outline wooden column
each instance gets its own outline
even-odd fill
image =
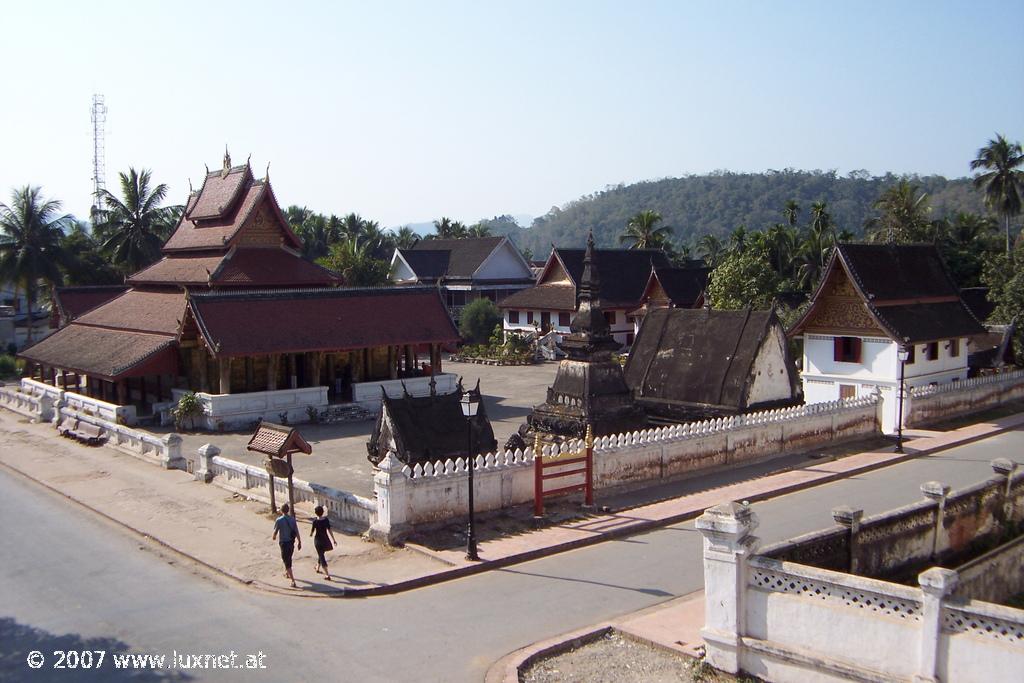
[[[116,396],[118,405],[127,405],[127,391],[128,389],[126,380],[119,380],[116,384]]]
[[[219,393],[224,394],[231,394],[231,358],[223,358],[219,360]]]
[[[405,345],[405,369],[407,374],[411,374],[415,372],[416,368],[416,359],[414,350],[412,345]]]
[[[292,390],[298,388],[297,366],[295,354],[288,354],[288,365],[289,385]]]
[[[353,383],[361,382],[363,378],[362,373],[363,365],[361,359],[361,351],[349,351],[349,366]]]
[[[363,348],[362,353],[363,377],[364,381],[371,379],[371,355],[370,357],[371,350],[368,348]]]
[[[387,355],[389,370],[389,378],[393,380],[397,378],[397,360],[394,346],[389,345],[387,348]]]
[[[277,390],[277,380],[281,354],[271,354],[268,356],[267,377],[267,391],[273,391]]]
[[[140,403],[146,403],[146,384],[145,377],[143,376],[139,378],[140,382]]]
[[[333,395],[336,389],[336,358],[334,352],[327,355],[327,382],[330,395]]]
[[[245,383],[245,391],[250,392],[254,390],[254,360],[251,356],[244,359]]]
[[[156,401],[154,402],[161,402],[163,399],[163,390],[162,375],[156,375],[156,387],[155,391]]]
[[[202,392],[209,392],[208,364],[205,351],[201,348],[197,348],[193,350],[193,359],[198,371],[199,389]]]

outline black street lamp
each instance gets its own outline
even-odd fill
[[[472,420],[477,414],[480,401],[479,394],[467,389],[463,394],[460,402],[463,414],[467,419],[467,463],[469,475],[468,480],[468,502],[469,514],[466,557],[467,560],[476,561],[480,559],[477,552],[477,544],[475,530],[474,503],[474,477],[475,461],[472,450]]]
[[[900,365],[899,394],[897,428],[897,443],[895,453],[903,453],[903,440],[902,427],[904,403],[905,391],[905,364],[909,357],[909,347],[901,345],[898,349],[897,355]]]

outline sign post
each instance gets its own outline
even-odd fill
[[[563,452],[552,456],[544,456],[539,433],[535,436],[534,447],[534,486],[535,490],[534,519],[544,517],[544,497],[565,494],[580,491],[584,492],[584,508],[593,507],[593,438],[591,426],[587,425],[586,433],[581,450]],[[554,488],[545,488],[546,482],[583,474],[583,481]],[[579,466],[569,469],[562,469],[574,465]]]

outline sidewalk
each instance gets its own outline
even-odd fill
[[[807,456],[787,456],[764,466],[766,472],[788,460],[803,460],[804,468],[764,475],[748,470],[726,472],[600,500],[611,510],[559,525],[515,534],[501,533],[500,518],[484,522],[479,550],[483,563],[467,562],[461,548],[435,549],[412,543],[401,549],[389,549],[337,531],[338,548],[329,557],[336,582],[328,583],[314,572],[315,556],[308,534],[310,510],[298,506],[304,545],[296,554],[296,578],[300,589],[290,589],[282,571],[276,544],[271,539],[272,517],[266,504],[250,501],[215,486],[196,482],[185,472],[163,470],[112,449],[87,447],[57,436],[49,425],[34,425],[0,409],[0,465],[13,470],[151,540],[166,552],[185,556],[220,575],[254,587],[297,596],[314,597],[362,596],[395,592],[492,569],[642,531],[697,516],[706,508],[726,500],[761,500],[990,436],[1024,424],[1024,413],[947,432],[907,431],[906,454],[894,454],[890,450],[859,453],[828,462],[807,460]]]

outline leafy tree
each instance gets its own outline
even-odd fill
[[[873,206],[879,214],[869,219],[864,226],[871,241],[908,242],[917,242],[934,241],[936,237],[934,227],[930,219],[930,209],[927,193],[921,193],[919,186],[904,179],[895,185],[885,190]]]
[[[389,262],[374,257],[369,243],[357,239],[345,239],[332,245],[327,256],[318,260],[319,264],[342,275],[347,286],[360,287],[385,286],[390,284]]]
[[[662,220],[662,215],[652,210],[644,210],[630,217],[626,224],[626,230],[619,238],[619,242],[623,244],[630,243],[630,249],[664,249],[670,245],[670,237],[673,231],[670,226],[658,225]]]
[[[455,221],[447,217],[443,217],[433,222],[436,234],[432,236],[428,236],[428,238],[433,237],[437,239],[462,239],[469,236],[467,226],[463,223],[459,221]]]
[[[796,227],[800,210],[799,203],[792,199],[788,199],[785,204],[783,213],[787,224],[792,228]]]
[[[987,323],[1006,324],[1016,320],[1018,324],[1017,334],[1014,340],[1015,355],[1019,363],[1024,356],[1024,323],[1024,296],[1024,259],[1013,259],[1002,253],[992,258],[985,264],[982,279],[983,284],[989,288],[988,299],[996,305]]]
[[[732,251],[712,273],[708,288],[708,293],[712,307],[718,309],[739,309],[749,306],[759,310],[768,307],[779,291],[781,280],[764,252],[759,249],[750,248],[743,251]]]
[[[467,236],[475,238],[489,237],[491,235],[489,226],[482,223],[478,223],[471,226],[467,229]]]
[[[465,342],[471,344],[483,344],[487,343],[495,326],[501,324],[502,318],[497,306],[487,298],[480,298],[472,301],[462,309],[459,326],[459,332]]]
[[[96,234],[101,237],[103,249],[110,254],[114,264],[127,272],[135,272],[151,264],[160,258],[160,249],[176,223],[183,209],[179,206],[163,207],[159,206],[166,196],[167,186],[163,183],[150,188],[151,172],[147,169],[138,172],[131,167],[128,174],[119,173],[122,199],[105,190],[100,190],[98,194],[107,208],[97,212]]]
[[[64,259],[61,243],[65,226],[72,220],[69,215],[58,215],[62,204],[56,200],[44,200],[39,187],[26,186],[13,192],[10,206],[0,203],[0,279],[15,283],[25,290],[29,319],[36,299],[38,283],[41,279],[52,287],[59,285],[62,279],[60,266]],[[33,338],[33,324],[28,324],[27,339],[30,343]]]
[[[985,264],[1001,253],[1003,247],[997,223],[990,217],[971,213],[961,212],[937,222],[938,246],[954,280],[959,288],[981,286]]]
[[[996,138],[990,140],[986,146],[978,150],[977,157],[969,163],[971,170],[984,170],[974,178],[974,187],[983,190],[986,205],[1004,219],[1007,255],[1011,255],[1010,220],[1022,212],[1022,196],[1024,196],[1024,171],[1020,170],[1024,163],[1024,152],[1019,142],[1009,143],[1004,136],[997,134]]]
[[[100,245],[81,223],[73,220],[74,225],[61,239],[61,250],[64,255],[62,263],[64,275],[63,280],[66,285],[95,285],[118,284],[123,282],[124,276],[103,253]]]
[[[826,267],[836,243],[836,236],[828,214],[824,209],[823,203],[819,202],[815,204],[815,216],[807,235],[796,252],[796,260],[798,264],[796,273],[799,286],[805,291],[809,291],[816,286]]]
[[[394,241],[397,248],[406,249],[410,249],[416,245],[420,240],[419,236],[410,226],[404,226],[395,233]]]
[[[712,234],[706,234],[698,241],[697,248],[697,255],[702,258],[709,267],[714,268],[719,264],[724,257],[726,252],[726,248],[718,237]]]

